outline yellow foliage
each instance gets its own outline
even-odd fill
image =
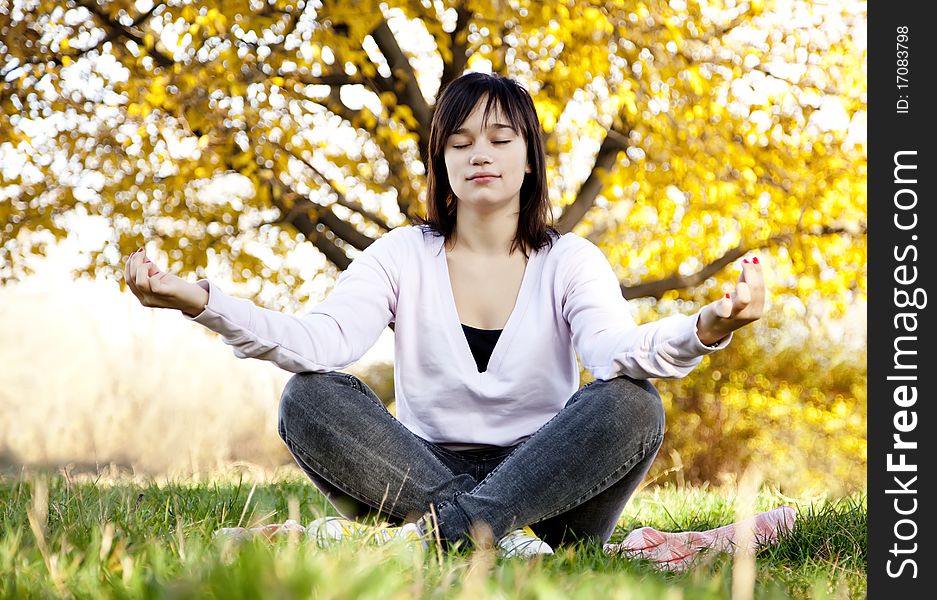
[[[736,333],[728,349],[706,357],[697,369],[683,380],[657,380],[653,382],[664,400],[668,423],[663,447],[649,477],[680,479],[688,483],[716,482],[755,464],[788,494],[820,491],[838,493],[863,489],[867,477],[865,380],[867,372],[864,346],[845,347],[821,328],[795,334],[789,331],[786,336],[769,344],[762,339],[784,319],[775,312],[760,322]],[[804,348],[829,348],[825,353],[803,353]],[[683,466],[679,473],[668,473],[675,461]]]
[[[758,255],[766,266],[770,301],[790,321],[774,321],[772,335],[835,318],[867,294],[865,221],[867,208],[865,141],[845,145],[845,131],[819,132],[806,124],[816,121],[818,90],[840,102],[850,119],[866,115],[865,51],[837,27],[806,26],[764,3],[740,3],[731,11],[703,11],[696,2],[679,9],[667,3],[509,3],[472,0],[465,5],[472,17],[454,38],[436,2],[323,2],[297,23],[298,1],[282,0],[269,12],[246,0],[207,0],[197,3],[169,3],[137,26],[141,43],[95,19],[67,26],[83,7],[52,2],[11,19],[0,62],[33,66],[0,81],[0,146],[9,143],[37,176],[2,188],[14,197],[2,203],[3,240],[32,238],[37,231],[66,236],[57,218],[73,209],[106,216],[116,243],[90,253],[85,274],[120,277],[122,251],[145,235],[180,253],[174,266],[182,276],[198,273],[216,256],[239,278],[277,288],[266,300],[275,309],[295,304],[300,274],[270,267],[243,248],[252,239],[278,256],[320,234],[281,222],[283,238],[250,225],[275,221],[299,199],[329,203],[337,192],[346,192],[368,210],[348,219],[358,231],[377,236],[384,228],[364,213],[397,225],[420,209],[425,186],[425,144],[433,102],[407,104],[410,77],[425,91],[435,88],[438,69],[467,56],[469,67],[491,63],[529,88],[547,137],[550,193],[558,210],[574,203],[594,175],[603,205],[588,212],[575,229],[602,247],[622,281],[634,284],[694,275],[738,248]],[[805,359],[745,345],[742,334],[730,350],[708,358],[692,381],[659,386],[672,409],[671,442],[698,479],[713,477],[739,460],[788,458],[802,467],[811,435],[825,450],[817,472],[846,474],[864,448],[860,366],[842,366],[834,383],[810,374],[819,368]],[[421,36],[399,35],[398,44],[407,59],[385,81],[363,47],[385,15],[402,13]],[[713,301],[738,280],[737,264],[729,264],[691,288],[660,290],[661,304]],[[253,194],[197,200],[198,183],[235,172],[251,182]],[[863,18],[864,4],[846,2],[810,6],[819,20],[832,25]],[[774,59],[792,61],[803,51],[810,57],[810,76],[787,83],[765,72]],[[76,125],[34,148],[23,129],[48,117]],[[384,110],[352,109],[337,98],[341,82],[358,83]],[[73,91],[62,68],[81,61],[102,81]],[[102,188],[85,194],[61,193],[75,186],[74,165],[101,176]],[[0,264],[22,264],[39,244],[0,244]],[[612,154],[611,169],[593,173],[579,167],[600,146]],[[86,55],[77,51],[79,36],[113,41]],[[193,36],[175,55],[169,30]],[[736,32],[767,33],[764,44],[752,44]],[[120,68],[94,69],[99,52]],[[32,41],[37,31],[49,32],[47,47]],[[431,41],[424,56],[415,46],[427,34]],[[698,427],[700,439],[681,433]],[[51,93],[37,94],[39,79]]]

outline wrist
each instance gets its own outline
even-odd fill
[[[198,316],[207,306],[209,299],[209,292],[197,284],[191,284],[191,294],[188,294],[185,303],[180,309],[182,313],[191,318]]]
[[[713,347],[717,345],[727,337],[728,333],[722,332],[714,332],[708,325],[708,321],[706,312],[709,307],[705,307],[700,313],[697,320],[695,330],[698,338],[702,344],[708,347]]]

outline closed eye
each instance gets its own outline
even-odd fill
[[[464,145],[456,145],[452,146],[452,148],[457,149],[468,147],[468,144]],[[512,140],[508,140],[504,141],[498,141],[492,142],[495,144],[504,144],[512,142],[510,141]]]

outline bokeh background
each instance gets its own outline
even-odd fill
[[[236,463],[271,468],[291,462],[276,433],[276,403],[290,374],[262,361],[236,359],[217,336],[171,311],[142,308],[121,282],[124,257],[143,244],[159,265],[189,279],[210,278],[228,292],[297,316],[326,296],[338,273],[372,240],[423,212],[427,136],[434,100],[441,87],[465,71],[495,72],[515,78],[532,93],[544,129],[553,212],[560,231],[574,231],[598,244],[608,256],[638,322],[696,310],[735,286],[743,257],[758,256],[765,268],[770,299],[764,319],[737,333],[729,349],[710,356],[685,380],[655,380],[667,407],[668,431],[649,480],[693,485],[722,482],[754,464],[785,493],[842,494],[864,488],[866,473],[866,6],[864,2],[720,1],[530,2],[526,1],[314,2],[291,1],[0,1],[0,467],[47,466],[94,472],[107,465],[136,473],[196,475]],[[392,331],[353,369],[393,408]]]

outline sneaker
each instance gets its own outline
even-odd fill
[[[213,533],[213,539],[229,540],[233,542],[245,541],[260,536],[269,541],[279,537],[285,537],[292,533],[303,536],[306,532],[305,528],[295,520],[288,520],[284,523],[280,524],[271,524],[249,528],[241,527],[221,528]]]
[[[539,555],[554,554],[553,549],[538,537],[528,525],[524,527],[510,532],[503,537],[498,541],[498,545],[504,558],[522,557],[527,558],[533,557]]]
[[[328,546],[345,539],[357,539],[378,544],[383,544],[396,540],[401,540],[424,549],[428,547],[425,537],[416,523],[408,523],[398,527],[386,526],[371,526],[344,518],[331,516],[313,520],[306,528],[306,536],[315,540],[320,547]]]

